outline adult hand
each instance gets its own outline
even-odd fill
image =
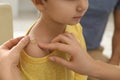
[[[24,47],[28,44],[29,40],[29,37],[25,36],[27,37],[20,37],[13,39],[10,40],[6,42],[2,45],[0,47],[0,80],[15,80],[16,78],[15,77],[17,74],[18,72],[14,69],[17,68],[19,60],[20,54]]]
[[[29,37],[26,37],[22,38],[24,37],[19,37],[15,39],[12,39],[6,42],[2,45],[0,47],[0,63],[1,63],[9,65],[13,65],[14,63],[14,65],[18,65],[20,54],[23,48],[27,45],[29,41]]]
[[[89,56],[87,52],[83,50],[81,46],[75,38],[74,35],[73,35],[70,33],[65,33],[63,34],[62,34],[53,39],[51,43],[50,44],[40,43],[39,42],[39,47],[44,49],[51,50],[58,50],[68,54],[71,56],[70,60],[68,61],[56,56],[50,56],[49,59],[54,62],[60,64],[81,74],[89,74],[93,69],[94,71],[94,67],[91,66],[95,66],[92,64],[96,62]]]
[[[49,44],[40,43],[39,46],[41,48],[51,50],[58,50],[68,54],[71,56],[70,60],[68,61],[56,56],[50,56],[49,59],[54,62],[62,65],[70,69],[74,70],[74,71],[84,75],[88,75],[94,77],[95,77],[101,80],[101,79],[104,80],[120,80],[120,75],[119,77],[120,71],[120,67],[118,66],[111,65],[100,61],[96,61],[91,58],[87,52],[83,50],[81,46],[77,41],[73,35],[69,33],[65,33],[63,34],[62,34],[53,39],[51,43]]]

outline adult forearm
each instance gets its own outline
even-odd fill
[[[113,39],[112,42],[112,55],[111,60],[112,58],[113,62],[112,64],[117,64],[118,65],[120,61],[120,41],[119,43],[120,39],[120,31],[118,30],[117,29],[114,33]]]
[[[118,9],[117,8],[114,12],[114,19],[115,27],[112,41],[112,52],[111,63],[114,64],[119,64],[120,58],[120,41],[119,43],[120,39],[120,10]]]
[[[104,80],[120,80],[120,74],[119,76],[120,72],[120,67],[118,66],[112,65],[99,61],[97,61],[95,65],[94,70],[95,71],[91,72],[91,76]]]

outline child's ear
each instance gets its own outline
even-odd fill
[[[41,11],[44,10],[44,1],[46,0],[32,0],[32,1],[37,8],[38,9]]]

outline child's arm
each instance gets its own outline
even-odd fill
[[[29,40],[29,38],[28,37],[22,38],[24,37],[18,37],[20,38],[13,39],[8,41],[2,45],[0,47],[0,80],[21,80],[21,78],[19,70],[17,66],[19,62],[19,60],[20,54],[23,48],[28,44]]]
[[[79,73],[82,74],[91,76],[96,77],[100,79],[109,80],[120,80],[120,67],[111,65],[100,61],[96,61],[89,56],[87,52],[82,49],[80,44],[77,41],[73,35],[69,33],[66,33],[62,34],[56,37],[50,44],[45,44],[41,43],[38,45],[42,48],[52,50],[57,50],[62,51],[70,55],[71,55],[71,57],[70,61],[67,61],[59,57],[55,56],[50,56],[49,58],[50,60],[60,64],[69,68],[70,69],[74,70],[74,71]]]

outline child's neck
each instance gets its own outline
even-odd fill
[[[42,29],[46,30],[46,32],[48,32],[50,36],[51,35],[52,36],[53,35],[53,37],[64,32],[65,31],[66,25],[58,23],[54,21],[49,20],[45,19],[44,18],[39,21],[39,25],[40,25],[40,27],[42,27]],[[43,26],[43,27],[42,26]]]
[[[58,23],[48,20],[43,19],[39,19],[36,25],[34,25],[34,27],[31,32],[31,34],[33,34],[37,39],[37,41],[48,42],[50,42],[53,38],[62,33],[65,31],[66,25],[65,25]],[[39,40],[38,38],[39,35]]]

